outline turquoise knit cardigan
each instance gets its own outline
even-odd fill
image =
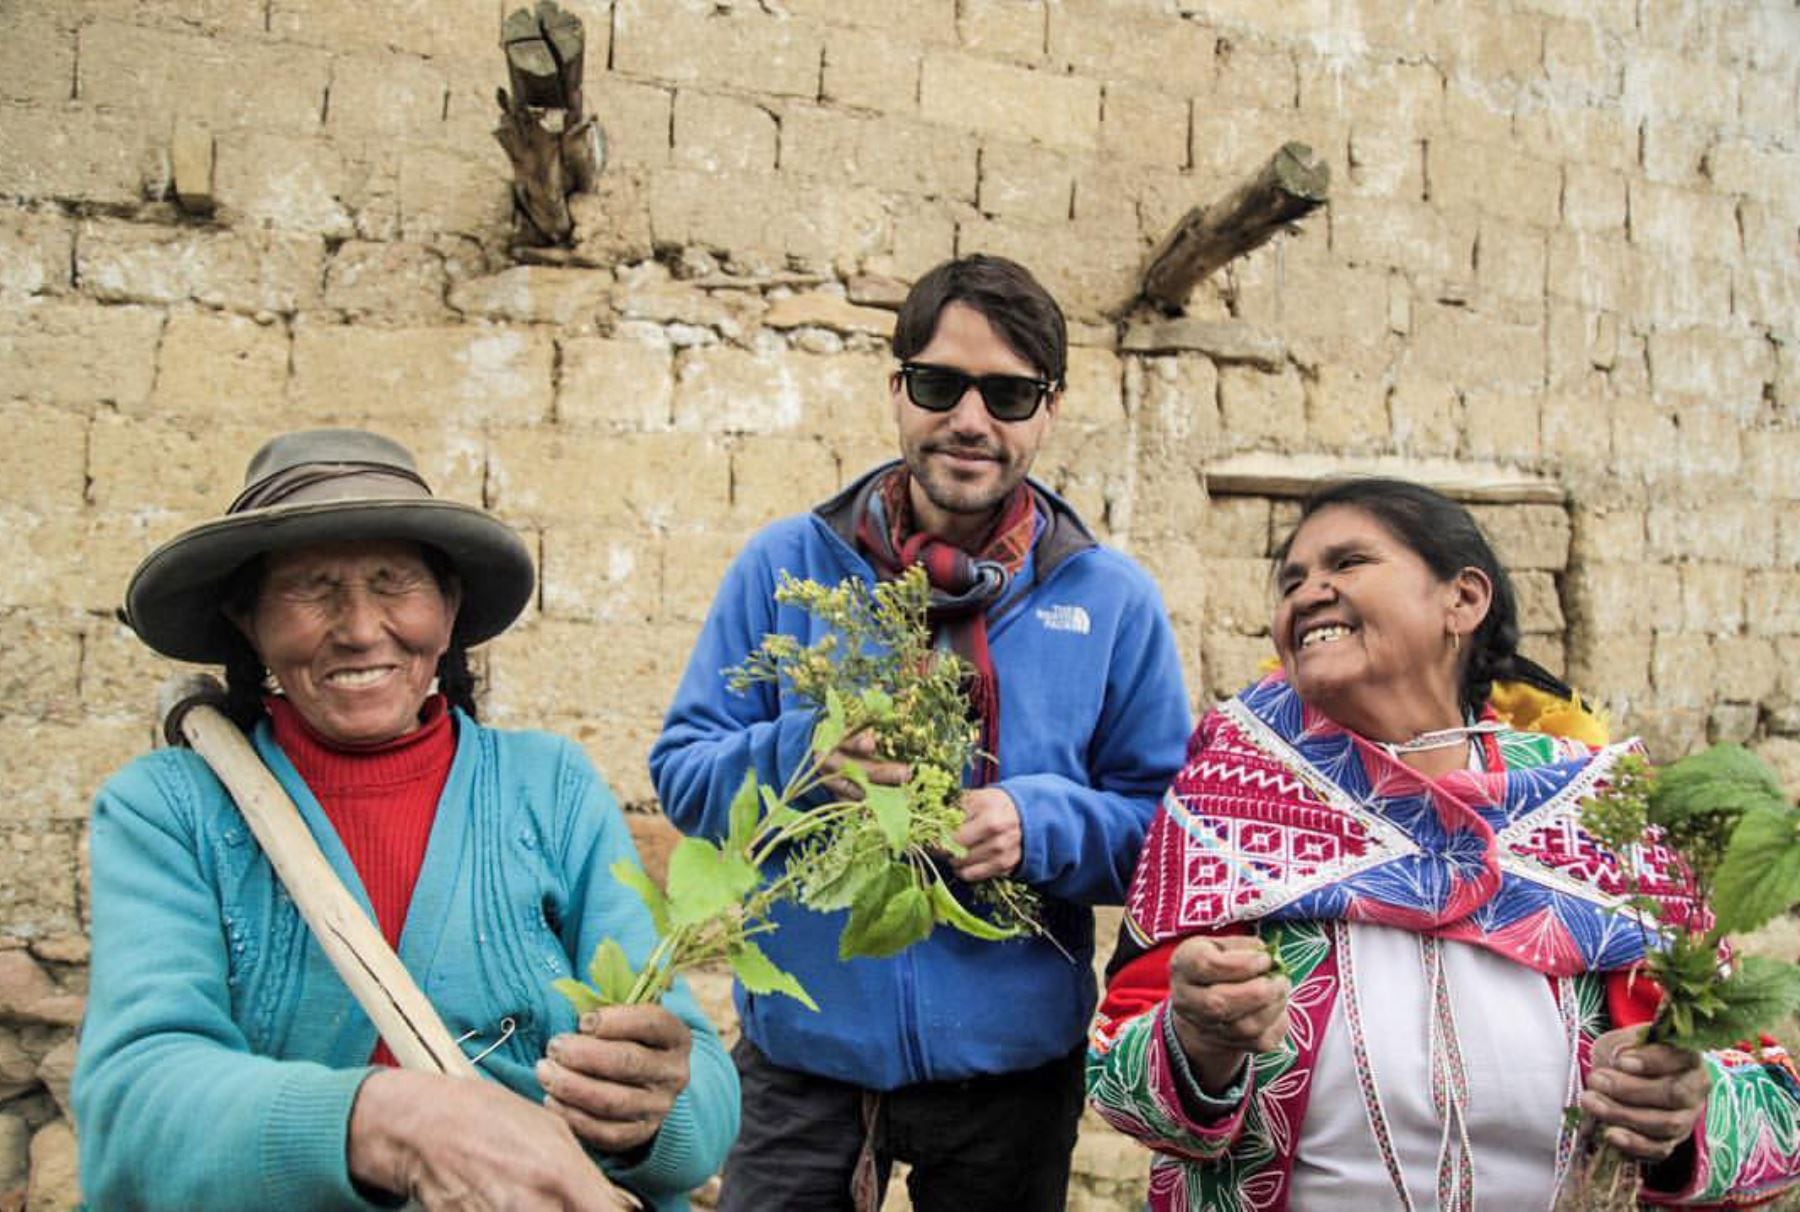
[[[106,784],[94,804],[92,829],[92,981],[73,1086],[84,1194],[98,1208],[337,1208],[367,1206],[349,1181],[345,1158],[348,1117],[377,1035],[312,937],[218,780],[190,750],[161,750],[136,759]],[[464,1047],[473,1055],[512,1031],[478,1068],[532,1101],[543,1097],[532,1070],[552,1035],[574,1029],[576,1015],[550,982],[582,970],[598,942],[612,936],[640,963],[655,941],[643,904],[608,872],[615,860],[636,858],[627,827],[607,787],[577,745],[549,734],[486,729],[457,712],[457,746],[398,951],[454,1035],[475,1032]],[[662,1209],[686,1208],[685,1193],[715,1172],[738,1129],[738,1078],[721,1042],[684,987],[664,1003],[693,1029],[690,1080],[648,1154],[627,1170],[600,1164]],[[336,873],[368,912],[368,901],[345,849],[264,722],[252,737],[257,751],[295,802]]]

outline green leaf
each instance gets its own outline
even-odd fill
[[[845,759],[839,769],[838,776],[847,781],[866,791],[870,785],[869,777],[864,767],[854,760]]]
[[[857,886],[850,903],[850,920],[846,927],[847,934],[853,926],[858,932],[878,916],[889,900],[914,884],[911,868],[905,863],[886,862],[853,865],[851,870]],[[840,936],[840,951],[843,940]]]
[[[890,868],[885,863],[843,861],[835,864],[837,870],[831,870],[832,864],[817,862],[809,864],[808,876],[803,882],[799,900],[805,906],[818,912],[828,912],[850,907],[872,881],[882,879]]]
[[[748,991],[754,994],[780,993],[795,999],[816,1012],[819,1007],[796,978],[776,966],[754,942],[746,940],[733,950],[729,957],[729,961],[737,977]]]
[[[607,938],[596,948],[589,967],[589,982],[599,993],[602,1003],[608,1005],[622,1005],[628,998],[635,982],[635,974],[623,949],[615,939]]]
[[[1681,1013],[1673,1016],[1678,1030],[1665,1041],[1696,1050],[1727,1047],[1784,1023],[1800,1002],[1800,966],[1765,957],[1749,956],[1741,958],[1738,969],[1728,978],[1711,985],[1714,1003],[1705,1013],[1680,1006]]]
[[[912,816],[909,798],[904,788],[878,784],[868,784],[864,786],[865,804],[875,819],[890,850],[896,857],[905,850],[910,836]]]
[[[836,689],[827,691],[824,711],[815,726],[811,746],[814,753],[822,756],[838,748],[845,736],[847,728],[843,702]]]
[[[669,919],[674,926],[695,925],[712,919],[741,902],[759,883],[759,872],[742,856],[726,854],[712,844],[696,838],[685,838],[677,845],[670,855],[668,874]]]
[[[882,880],[868,884],[851,907],[850,917],[840,937],[839,959],[891,956],[929,935],[933,924],[932,908],[926,894],[913,884],[910,869],[902,865],[891,865]]]
[[[767,786],[761,786],[761,791],[764,810],[764,828],[771,834],[782,833],[803,817],[801,813],[784,802],[775,790]]]
[[[763,818],[767,831],[778,832],[786,828],[802,814],[781,798],[781,793],[768,785],[760,785],[759,792],[762,800]]]
[[[1779,807],[1756,806],[1745,812],[1732,834],[1724,857],[1714,875],[1712,903],[1721,932],[1732,934],[1751,932],[1800,902],[1800,810],[1784,804]]]
[[[1005,929],[974,914],[958,900],[950,888],[940,878],[929,881],[929,895],[935,921],[952,927],[975,938],[987,941],[1000,941],[1016,937],[1021,931]]]
[[[861,695],[861,709],[865,716],[873,721],[884,722],[892,718],[894,713],[894,701],[892,695],[880,687],[871,687],[864,690]]]
[[[1778,808],[1788,804],[1779,779],[1763,761],[1743,747],[1735,745],[1716,745],[1658,770],[1649,796],[1650,822],[1669,828],[1693,816],[1719,814],[1734,815],[1758,806]]]
[[[569,978],[559,978],[552,982],[553,988],[564,996],[571,1004],[578,1016],[586,1014],[601,1007],[603,1003],[595,991],[579,981]]]
[[[636,861],[629,859],[621,859],[611,865],[609,869],[615,880],[634,891],[644,903],[650,914],[654,927],[659,935],[666,935],[670,929],[668,902],[663,892],[650,878]]]
[[[1270,961],[1270,968],[1266,971],[1269,977],[1293,976],[1282,955],[1278,935],[1262,936],[1262,946]]]
[[[753,769],[746,772],[744,779],[729,806],[727,839],[724,847],[733,854],[746,852],[760,817],[760,800],[756,773]]]

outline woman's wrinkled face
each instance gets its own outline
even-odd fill
[[[439,586],[418,544],[407,541],[350,541],[317,544],[270,555],[255,606],[248,615],[234,619],[294,707],[319,735],[339,744],[372,744],[398,737],[418,727],[420,710],[434,680],[439,659],[449,647],[459,601],[458,590]]]
[[[1287,556],[1275,574],[1274,642],[1284,670],[1303,700],[1339,720],[1380,718],[1382,702],[1411,702],[1453,694],[1458,672],[1449,634],[1453,624],[1462,630],[1457,582],[1440,579],[1424,560],[1370,513],[1353,506],[1327,506],[1306,519],[1294,535]]]

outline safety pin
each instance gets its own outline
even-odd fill
[[[506,1042],[515,1033],[516,1027],[515,1017],[509,1015],[500,1020],[501,1035],[495,1041],[469,1059],[472,1064],[478,1064]],[[481,1029],[473,1028],[456,1038],[456,1043],[460,1045],[480,1035]]]

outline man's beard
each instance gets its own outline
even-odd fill
[[[963,515],[979,515],[992,512],[1007,499],[1020,478],[1010,460],[1002,453],[981,445],[964,446],[940,442],[922,446],[908,462],[913,478],[929,501],[937,508],[947,513]],[[939,453],[972,454],[993,460],[995,475],[973,483],[963,481],[934,461],[931,456]]]

